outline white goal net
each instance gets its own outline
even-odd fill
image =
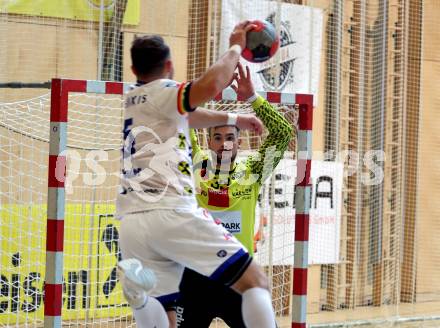
[[[134,325],[130,310],[123,297],[116,275],[115,266],[120,257],[118,238],[119,221],[114,218],[115,202],[119,174],[122,122],[122,95],[87,93],[69,93],[66,149],[61,155],[67,156],[67,172],[65,180],[63,270],[62,305],[62,322],[64,326],[120,327]],[[44,319],[43,290],[45,280],[47,227],[48,167],[50,119],[50,94],[44,94],[38,97],[24,101],[0,104],[0,182],[2,191],[0,195],[0,261],[1,265],[0,296],[1,327],[20,325],[40,327]],[[259,202],[255,241],[256,249],[256,258],[265,268],[270,278],[275,310],[279,316],[288,316],[291,303],[293,252],[294,235],[293,231],[294,163],[297,139],[293,138],[285,155],[283,169],[292,171],[289,179],[279,178],[284,173],[279,173],[268,179],[262,190]],[[251,107],[241,101],[211,101],[206,108],[239,112],[251,112]],[[257,150],[265,135],[259,137],[243,132],[241,136],[243,156]],[[298,109],[294,104],[273,104],[296,128]],[[201,146],[206,148],[206,131],[199,130]]]

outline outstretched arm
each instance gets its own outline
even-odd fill
[[[263,143],[260,147],[256,156],[250,156],[247,160],[247,164],[252,174],[256,174],[260,183],[264,181],[273,171],[283,157],[283,155],[287,148],[292,136],[292,128],[289,122],[266,100],[259,96],[255,96],[255,91],[252,82],[249,67],[246,67],[246,75],[241,64],[238,65],[239,75],[236,79],[238,86],[232,86],[239,96],[245,99],[252,99],[252,107],[256,113],[257,117],[261,119],[264,125],[267,129],[269,133]]]
[[[285,152],[292,137],[292,128],[288,121],[268,102],[259,95],[256,100],[251,104],[258,116],[263,122],[269,133],[263,143],[258,150],[258,156],[249,156],[247,163],[253,174],[258,174],[259,180],[261,183],[270,175],[282,159]]]
[[[198,141],[198,138],[195,129],[190,129],[190,136],[192,151],[192,157],[193,159],[202,151]]]
[[[262,134],[263,127],[261,122],[255,115],[247,114],[233,114],[225,112],[203,109],[199,109],[199,110],[189,113],[189,126],[192,128],[205,128],[224,125],[235,125],[241,129],[248,130],[252,130],[258,134]]]
[[[201,148],[198,141],[197,133],[194,129],[190,129],[190,136],[192,151],[193,169],[195,173],[198,169],[203,169],[203,163],[207,158],[206,154],[205,153]],[[197,183],[197,175],[196,178],[195,182]]]
[[[237,66],[242,51],[246,44],[246,33],[256,26],[249,21],[245,21],[236,25],[230,36],[230,49],[198,79],[193,82],[189,94],[189,104],[191,108],[195,108],[214,98],[225,88],[230,84],[234,76],[234,72]]]

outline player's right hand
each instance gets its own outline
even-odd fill
[[[229,39],[230,43],[230,46],[237,44],[241,46],[242,49],[244,49],[246,45],[246,36],[247,32],[257,27],[252,22],[248,20],[241,22],[234,27],[234,29],[231,34]]]
[[[239,114],[237,118],[236,126],[241,130],[249,130],[255,132],[257,135],[261,135],[263,131],[263,125],[259,118],[258,119],[255,115],[249,114]]]
[[[230,85],[232,89],[236,92],[238,97],[241,99],[245,100],[249,98],[255,94],[255,90],[252,81],[249,66],[246,66],[246,74],[244,71],[242,64],[239,62],[237,66],[239,74],[235,73],[233,77],[234,81],[236,81],[237,85],[231,84]]]

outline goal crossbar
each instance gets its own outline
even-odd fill
[[[51,81],[51,96],[48,174],[47,234],[46,241],[46,260],[44,314],[44,327],[60,328],[62,324],[63,282],[63,261],[64,233],[66,160],[65,152],[67,148],[68,98],[70,93],[83,93],[123,95],[130,87],[131,83],[87,80],[77,80],[56,78]],[[297,132],[297,162],[295,202],[296,206],[295,219],[295,243],[293,272],[292,309],[292,327],[306,327],[307,268],[308,264],[309,212],[311,192],[311,182],[310,177],[312,153],[313,96],[308,94],[297,94],[273,92],[258,92],[262,97],[275,104],[297,105],[299,109]],[[227,88],[214,100],[235,101],[242,101],[231,88]]]

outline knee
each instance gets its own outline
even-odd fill
[[[232,286],[234,289],[241,293],[248,289],[257,287],[269,290],[269,285],[268,278],[260,267],[253,262],[247,269],[240,279]]]
[[[167,311],[167,314],[169,322],[169,328],[177,328],[177,316],[175,311]]]
[[[258,269],[255,279],[255,285],[251,287],[257,287],[269,290],[269,282],[267,277],[265,273],[260,269],[259,271]]]

